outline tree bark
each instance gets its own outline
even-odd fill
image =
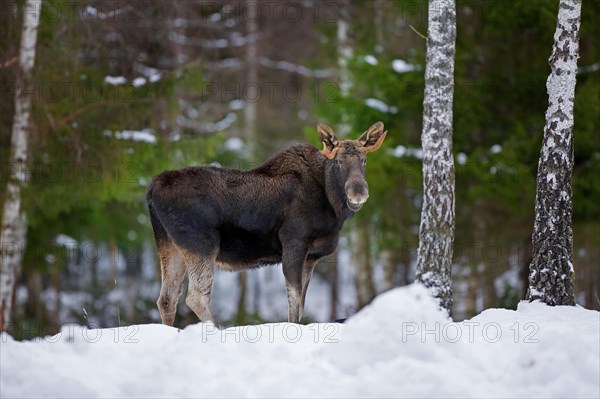
[[[581,9],[581,0],[561,0],[559,4],[557,27],[555,32],[553,50],[549,60],[551,71],[546,85],[549,98],[544,135],[538,168],[534,231],[532,240],[533,248],[533,258],[530,265],[529,284],[527,300],[540,300],[549,305],[575,305],[575,298],[573,292],[573,279],[574,273],[573,260],[572,203],[572,177],[574,160],[572,131],[574,123],[574,100],[578,55],[578,37]]]
[[[396,266],[396,260],[394,254],[391,250],[386,250],[381,253],[381,258],[383,263],[384,275],[384,288],[383,286],[384,291],[390,290],[390,289],[394,288],[395,284]]]
[[[260,3],[253,0],[246,0],[246,28],[249,39],[246,49],[246,82],[247,86],[245,91],[246,95],[244,110],[244,133],[246,137],[246,146],[247,156],[250,161],[254,161],[256,146],[257,115],[258,99],[259,95],[257,86],[258,82],[258,47],[256,37],[258,33],[259,25],[258,19],[260,14]]]
[[[42,320],[45,316],[47,312],[46,307],[41,298],[43,290],[43,276],[41,271],[37,270],[33,270],[28,274],[26,283],[28,296],[25,305],[25,314],[30,318],[38,320]]]
[[[384,9],[386,0],[375,0],[375,22],[375,28],[376,42],[375,51],[380,54],[385,53],[385,47],[384,26],[385,28]]]
[[[31,103],[31,97],[27,89],[30,85],[35,58],[38,28],[41,9],[41,0],[27,0],[24,5],[23,22],[19,54],[19,71],[15,83],[15,111],[12,129],[10,162],[13,169],[17,172],[7,180],[7,196],[4,202],[0,235],[0,258],[2,259],[0,273],[0,331],[4,331],[12,319],[14,292],[22,260],[22,251],[25,245],[26,237],[26,217],[22,209],[21,190],[27,183],[26,167],[29,148],[28,133],[30,123]]]
[[[371,300],[375,297],[376,293],[373,277],[373,269],[370,250],[371,246],[368,220],[360,220],[351,233],[351,241],[355,273],[354,276],[357,295],[357,302],[358,310],[369,304]]]
[[[350,95],[350,91],[353,85],[353,81],[351,73],[349,69],[349,64],[354,52],[349,39],[350,24],[351,20],[350,9],[350,4],[348,0],[341,0],[338,4],[338,15],[336,35],[337,47],[337,63],[339,74],[339,93],[342,98],[346,98]],[[350,117],[347,112],[342,112],[339,124],[336,127],[338,133],[342,135],[348,134],[351,130]]]
[[[423,157],[423,185],[424,189],[420,228],[416,279],[431,290],[432,294],[440,300],[440,305],[450,312],[452,305],[451,271],[455,223],[455,208],[454,191],[455,181],[452,151],[452,125],[453,115],[452,111],[454,84],[454,64],[456,29],[456,13],[454,0],[429,0],[429,7],[424,108],[422,139]]]
[[[337,29],[338,65],[340,77],[340,94],[344,97],[348,97],[352,84],[352,80],[348,66],[349,62],[353,55],[353,49],[349,42],[350,14],[350,6],[349,1],[345,0],[339,3],[339,14],[337,24]]]
[[[331,297],[330,320],[335,321],[338,317],[338,310],[337,306],[338,300],[338,268],[339,264],[338,257],[338,252],[336,252],[330,256],[331,262],[330,261],[331,275]]]
[[[243,271],[238,273],[238,280],[239,288],[240,292],[238,302],[236,320],[236,324],[239,325],[246,324],[248,319],[247,314],[246,298],[247,292],[247,272]]]

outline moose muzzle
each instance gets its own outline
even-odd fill
[[[359,210],[367,200],[369,196],[368,191],[368,185],[364,179],[354,178],[356,179],[351,179],[346,183],[345,188],[347,199],[347,205],[349,209],[355,212]]]

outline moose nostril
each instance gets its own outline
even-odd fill
[[[349,183],[346,187],[347,196],[349,201],[355,204],[362,204],[366,202],[369,196],[368,189],[367,185],[359,181]]]
[[[362,195],[366,194],[367,190],[364,184],[358,183],[354,183],[352,187],[353,192],[357,195]]]

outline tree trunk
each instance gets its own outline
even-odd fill
[[[331,297],[330,320],[335,321],[338,317],[338,310],[337,306],[338,300],[338,268],[339,264],[338,257],[338,252],[336,252],[330,256],[331,262],[330,261],[331,275]]]
[[[45,306],[41,299],[43,288],[43,277],[41,271],[37,270],[32,270],[27,276],[26,287],[27,285],[27,298],[24,311],[26,316],[33,319],[40,320],[42,319],[45,312]]]
[[[347,97],[352,86],[352,81],[349,69],[348,64],[353,54],[353,49],[349,43],[349,34],[348,36],[350,21],[350,4],[344,0],[339,5],[339,14],[337,24],[338,65],[340,77],[340,93],[343,97]]]
[[[238,280],[240,293],[239,296],[237,309],[236,322],[237,325],[241,325],[246,324],[248,319],[247,314],[246,304],[247,288],[247,272],[243,271],[238,273]]]
[[[391,290],[395,285],[396,263],[394,252],[390,250],[386,250],[382,252],[381,256],[383,264],[384,274],[384,288],[383,286],[384,291]]]
[[[113,240],[109,242],[110,268],[110,280],[108,285],[112,291],[117,288],[118,270],[118,261],[119,255],[118,246],[116,242]]]
[[[56,264],[51,268],[50,282],[51,286],[54,290],[56,294],[53,313],[48,316],[55,324],[60,324],[61,300],[61,278],[60,274],[61,270],[59,266]]]
[[[470,318],[476,315],[478,310],[477,307],[477,299],[478,295],[479,283],[477,276],[478,274],[476,270],[477,268],[474,264],[470,267],[473,269],[466,278],[467,278],[467,293],[465,303],[465,311],[464,318]]]
[[[260,3],[252,0],[246,0],[246,27],[248,38],[249,38],[246,49],[246,90],[244,90],[246,96],[244,110],[244,133],[246,137],[246,146],[247,156],[250,161],[255,160],[257,118],[258,96],[259,98],[258,85],[258,52],[256,36],[258,33],[259,25],[258,20],[260,13]]]
[[[380,54],[385,53],[385,47],[384,26],[385,28],[384,9],[386,0],[375,0],[375,22],[375,28],[376,42],[375,51]]]
[[[551,71],[546,84],[549,98],[544,135],[538,168],[534,231],[532,240],[533,248],[533,257],[530,267],[529,284],[527,300],[540,300],[549,305],[575,305],[575,298],[573,292],[573,278],[574,274],[573,261],[572,204],[573,144],[572,132],[574,121],[573,113],[578,53],[578,34],[580,22],[581,0],[560,0],[557,25],[555,33],[553,50],[549,60]]]
[[[7,196],[4,202],[0,235],[0,256],[2,260],[0,274],[0,331],[4,331],[5,327],[10,323],[12,317],[14,292],[22,260],[22,251],[25,247],[26,235],[26,220],[21,201],[21,190],[27,183],[26,169],[29,146],[28,141],[31,107],[31,98],[26,88],[30,85],[35,58],[37,37],[37,32],[41,10],[41,0],[27,0],[24,5],[23,22],[19,54],[19,70],[15,84],[15,111],[12,129],[11,142],[11,156],[10,161],[16,174],[9,179],[7,185]]]
[[[347,98],[353,85],[352,78],[349,68],[349,62],[353,55],[353,49],[349,41],[350,19],[350,4],[348,0],[342,0],[338,5],[338,15],[336,36],[337,44],[337,61],[339,73],[339,93],[342,98]],[[337,132],[343,135],[347,134],[351,131],[350,118],[347,112],[342,112],[340,123],[336,126]]]
[[[400,251],[399,274],[399,286],[402,286],[410,284],[410,279],[411,257],[411,252],[406,248],[406,244],[403,244]],[[407,242],[403,237],[403,243]]]
[[[424,109],[422,138],[423,158],[423,183],[424,189],[420,228],[417,267],[417,279],[430,289],[433,295],[439,299],[441,306],[450,312],[452,305],[451,271],[455,222],[454,210],[455,206],[454,197],[455,178],[452,151],[452,113],[454,82],[454,63],[456,28],[456,14],[454,0],[429,0],[429,17],[426,64]]]
[[[357,294],[358,309],[362,308],[368,304],[375,297],[376,293],[373,277],[373,270],[370,249],[370,238],[368,220],[358,222],[351,234],[353,236],[351,241],[355,271],[354,275]]]

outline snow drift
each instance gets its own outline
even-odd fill
[[[0,392],[2,397],[240,397],[598,397],[600,393],[600,313],[578,307],[548,307],[540,303],[521,303],[517,310],[491,309],[461,323],[452,323],[422,286],[416,284],[384,293],[344,325],[323,323],[304,326],[282,323],[237,327],[219,331],[212,324],[200,323],[181,330],[159,325],[144,325],[94,330],[79,326],[65,326],[60,334],[27,342],[17,342],[5,333],[1,335],[0,368]]]

